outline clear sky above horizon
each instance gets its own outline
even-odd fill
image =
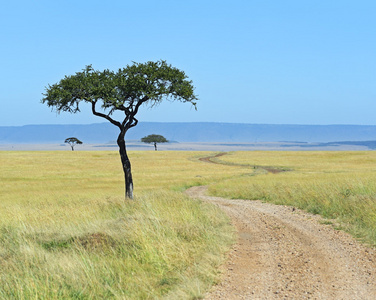
[[[187,104],[166,102],[155,108],[142,110],[138,115],[139,121],[168,122],[216,122],[282,124],[345,124],[376,125],[376,0],[347,1],[305,0],[235,0],[229,1],[199,0],[181,1],[171,0],[59,1],[0,1],[0,104],[0,126],[16,126],[32,124],[86,124],[106,121],[91,114],[88,106],[82,106],[82,112],[77,114],[62,113],[58,115],[40,101],[46,86],[57,82],[66,75],[71,75],[90,64],[97,70],[109,69],[116,70],[131,63],[162,59],[185,72],[194,83],[199,98],[197,112]]]

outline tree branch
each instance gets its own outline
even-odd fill
[[[148,96],[144,96],[140,101],[139,100],[135,106],[133,116],[137,114],[138,111],[140,106],[144,103],[149,100],[149,97]]]
[[[138,124],[138,120],[137,119],[133,117],[132,120],[133,118],[133,122],[130,126],[130,128],[136,126]]]
[[[95,107],[96,101],[93,101],[92,104],[92,113],[97,116],[104,118],[116,126],[119,127],[120,130],[122,130],[122,124],[120,122],[116,121],[107,115],[96,111]]]
[[[121,125],[124,127],[126,127],[127,123],[129,120],[131,116],[130,114],[126,114],[126,116]]]

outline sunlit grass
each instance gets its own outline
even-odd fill
[[[200,298],[218,276],[217,268],[232,239],[232,230],[226,216],[215,207],[197,200],[189,199],[180,192],[187,186],[208,183],[215,179],[229,178],[234,172],[221,172],[222,166],[198,163],[193,158],[201,153],[165,152],[130,152],[134,173],[136,201],[125,201],[123,175],[118,153],[114,151],[94,152],[57,152],[0,152],[0,299],[97,299],[118,298],[123,299],[176,298],[186,299]]]
[[[82,151],[20,152],[0,152],[0,299],[148,299],[153,298],[198,299],[218,277],[217,268],[232,240],[233,234],[228,218],[214,206],[184,196],[183,189],[195,185],[209,185],[212,194],[233,198],[258,199],[284,205],[292,205],[324,216],[329,224],[336,224],[369,243],[376,244],[376,152],[233,152],[217,158],[218,164],[202,162],[198,158],[216,154],[207,152],[151,151],[133,151],[129,153],[132,164],[135,188],[135,201],[124,201],[124,179],[117,151],[87,152]],[[264,172],[259,166],[271,166],[290,171],[273,174]]]
[[[217,195],[233,198],[250,199],[258,199],[278,204],[291,205],[304,209],[312,213],[319,214],[329,219],[334,219],[342,225],[340,226],[366,242],[376,245],[376,152],[317,152],[237,152],[230,155],[221,157],[221,160],[235,164],[250,165],[271,165],[288,168],[292,171],[275,174],[266,174],[255,176],[241,176],[220,182],[210,187],[210,192]]]

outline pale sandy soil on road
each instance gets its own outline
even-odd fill
[[[278,206],[257,201],[235,200],[206,196],[207,187],[193,187],[187,190],[188,195],[216,204],[228,214],[237,230],[238,237],[237,242],[228,255],[228,261],[223,267],[222,281],[207,294],[205,299],[376,299],[376,251],[359,243],[349,235],[341,231],[336,230],[331,226],[320,223],[321,218],[289,207]]]

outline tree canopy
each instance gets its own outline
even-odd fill
[[[64,143],[68,143],[71,147],[72,151],[74,151],[74,146],[78,144],[83,144],[81,143],[83,142],[78,139],[74,137],[70,137],[70,138],[65,139]]]
[[[57,83],[48,86],[41,101],[58,113],[65,112],[75,113],[79,112],[81,103],[85,102],[91,105],[92,114],[104,118],[120,129],[117,141],[125,175],[126,189],[126,196],[133,199],[133,185],[130,162],[126,153],[125,134],[129,129],[137,125],[138,121],[135,117],[141,105],[155,106],[163,100],[179,101],[184,103],[189,102],[196,108],[197,97],[194,92],[193,85],[184,72],[166,63],[166,61],[161,60],[156,62],[136,63],[120,69],[116,72],[108,70],[100,71],[94,70],[91,65],[86,66],[82,71],[70,76],[66,76]],[[115,110],[125,114],[119,121],[113,117]]]
[[[157,151],[157,143],[167,143],[168,141],[165,137],[161,135],[152,134],[142,138],[141,141],[141,142],[148,143],[153,143],[156,151]]]
[[[178,100],[182,102],[189,102],[196,107],[197,96],[194,93],[194,88],[191,81],[188,81],[184,72],[167,64],[165,61],[156,61],[158,62],[136,63],[114,72],[107,69],[101,72],[93,69],[91,65],[71,76],[67,76],[58,83],[47,86],[42,102],[53,108],[59,113],[65,111],[75,113],[80,111],[80,101],[91,103],[93,113],[98,116],[103,117],[118,126],[118,122],[111,118],[112,113],[117,110],[124,112],[127,117],[123,120],[128,126],[133,125],[137,121],[133,118],[137,113],[140,106],[143,104],[154,106],[160,103],[163,99],[174,100]],[[104,113],[99,112],[96,104],[99,104]]]

